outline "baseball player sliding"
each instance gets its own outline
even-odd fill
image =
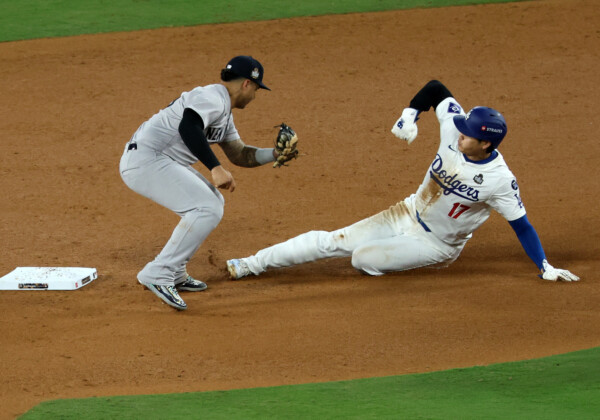
[[[510,224],[527,254],[539,268],[542,278],[548,280],[578,281],[579,277],[566,270],[555,268],[549,264],[537,234],[527,218],[517,182],[497,148],[507,133],[505,119],[498,111],[485,107],[475,107],[465,114],[459,103],[442,83],[434,80],[426,84],[412,100],[392,129],[394,135],[410,144],[417,136],[417,121],[419,114],[433,107],[440,124],[440,143],[437,153],[416,193],[386,210],[349,226],[332,232],[320,231],[307,232],[289,240],[261,250],[251,257],[227,260],[227,268],[233,280],[252,274],[258,275],[269,268],[284,267],[324,258],[350,256],[353,267],[371,275],[381,275],[387,272],[407,270],[425,266],[444,267],[456,260],[474,231],[487,220],[492,209],[500,213]]]
[[[202,291],[208,287],[205,283],[191,277],[186,270],[187,263],[209,234],[218,224],[223,216],[224,198],[217,188],[234,191],[236,184],[232,174],[223,167],[209,146],[215,143],[220,146],[231,163],[244,167],[255,167],[271,162],[277,167],[297,156],[297,137],[291,128],[282,123],[273,148],[258,148],[246,145],[241,139],[233,121],[232,109],[243,109],[254,99],[258,89],[271,90],[263,83],[264,67],[255,59],[249,56],[238,56],[231,59],[221,73],[221,83],[196,88],[186,92],[139,127],[125,147],[120,163],[121,178],[129,188],[178,214],[181,218],[170,239],[155,259],[147,264],[137,275],[138,281],[169,305],[179,310],[185,310],[187,306],[178,291]],[[211,173],[213,184],[191,166],[199,160]]]

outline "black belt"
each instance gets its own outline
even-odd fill
[[[420,216],[417,210],[416,215],[417,221],[419,222],[426,232],[431,232],[431,231],[428,226],[424,223],[420,217]]]

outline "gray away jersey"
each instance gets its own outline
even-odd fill
[[[204,131],[209,143],[218,143],[236,140],[240,137],[234,124],[229,95],[224,85],[214,84],[201,87],[197,87],[191,91],[182,93],[180,97],[154,115],[147,121],[142,124],[134,134],[131,140],[137,143],[138,147],[148,148],[164,154],[184,165],[191,165],[198,161],[185,144],[180,136],[178,128],[182,118],[184,109],[189,108],[193,110],[202,118],[205,127]]]

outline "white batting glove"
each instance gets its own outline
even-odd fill
[[[392,133],[397,137],[408,142],[409,145],[414,141],[418,133],[418,129],[416,123],[418,112],[416,109],[410,108],[405,108],[403,111],[401,116],[396,122],[391,130]]]
[[[562,280],[563,281],[578,281],[579,277],[567,270],[555,268],[546,261],[548,260],[543,260],[543,272],[541,278],[552,281]]]

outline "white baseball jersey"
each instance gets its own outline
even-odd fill
[[[468,160],[458,149],[459,132],[453,122],[454,115],[465,115],[455,98],[447,98],[435,107],[440,126],[440,144],[436,156],[416,193],[386,210],[348,226],[331,232],[323,231],[311,231],[259,251],[255,255],[242,259],[251,273],[258,274],[271,268],[288,266],[330,257],[352,256],[352,265],[357,269],[372,275],[380,275],[386,272],[399,271],[428,266],[445,266],[456,260],[472,233],[489,217],[491,209],[498,211],[509,221],[515,220],[525,215],[516,180],[499,152],[495,152],[487,159],[477,162]]]
[[[183,114],[184,109],[189,108],[195,111],[202,119],[204,123],[204,133],[209,143],[216,143],[232,141],[240,138],[233,120],[230,98],[226,87],[220,84],[215,84],[202,87],[197,87],[191,91],[182,93],[180,97],[154,115],[147,121],[142,124],[134,134],[131,140],[139,146],[158,151],[170,157],[180,164],[191,165],[198,161],[197,157],[192,153],[182,140],[178,130]]]
[[[414,211],[424,228],[432,232],[436,237],[450,245],[462,245],[471,237],[473,232],[489,218],[491,208],[497,211],[507,220],[512,222],[526,214],[515,177],[509,169],[500,153],[495,153],[488,159],[481,161],[470,161],[458,149],[459,132],[453,122],[454,115],[464,115],[463,109],[454,98],[446,98],[436,107],[436,114],[440,124],[440,145],[436,156],[416,193],[404,200],[408,207]]]

